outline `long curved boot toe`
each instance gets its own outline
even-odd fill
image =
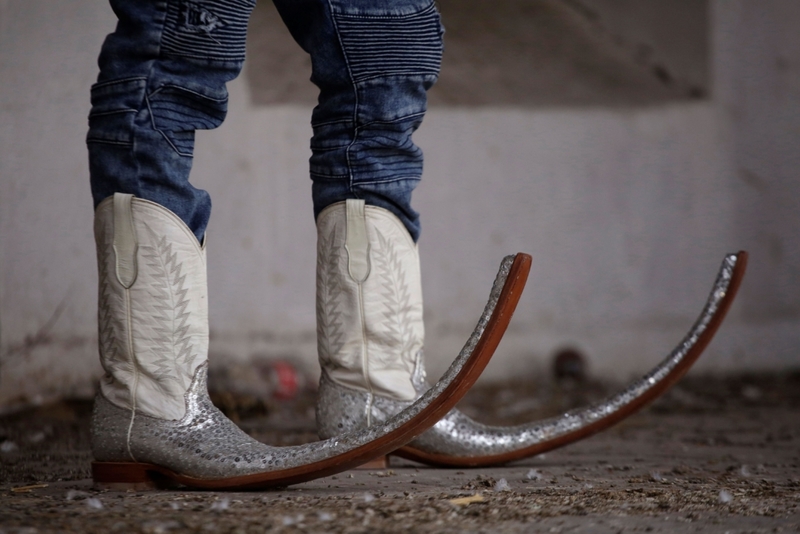
[[[656,398],[681,378],[699,357],[718,329],[735,297],[746,268],[747,252],[726,255],[705,306],[696,322],[679,345],[647,375],[629,385],[626,389],[591,406],[571,411],[561,416],[516,426],[505,427],[480,424],[457,410],[452,410],[432,428],[396,452],[398,456],[433,465],[457,467],[497,465],[525,458],[572,443],[602,430],[625,418]],[[321,437],[328,437],[379,422],[403,409],[409,402],[369,394],[339,385],[323,374],[321,381],[317,411],[318,431]],[[412,380],[419,394],[427,389],[423,360],[420,352]]]

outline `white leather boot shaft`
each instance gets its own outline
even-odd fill
[[[100,203],[95,214],[95,236],[97,247],[99,282],[98,322],[100,359],[106,373],[101,385],[102,395],[116,406],[161,419],[176,420],[184,416],[186,408],[184,396],[190,385],[196,369],[207,360],[208,324],[205,252],[190,229],[173,213],[160,205],[128,195],[116,194]]]
[[[356,390],[397,400],[413,400],[417,395],[411,380],[417,355],[423,346],[424,335],[422,298],[418,249],[402,222],[388,210],[364,204],[364,200],[349,200],[328,207],[318,216],[317,285],[317,330],[319,359],[322,370],[335,383]]]

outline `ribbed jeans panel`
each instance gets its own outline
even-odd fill
[[[420,235],[419,215],[411,206],[411,196],[422,175],[423,153],[413,142],[411,136],[421,123],[427,104],[426,92],[437,79],[441,63],[443,30],[433,1],[417,0],[397,0],[382,2],[331,0],[331,16],[343,63],[341,70],[347,73],[351,93],[329,90],[342,85],[337,74],[319,68],[312,79],[323,90],[312,120],[314,132],[310,165],[313,187],[315,215],[332,203],[351,198],[362,198],[369,204],[390,210],[401,219],[415,241]]]
[[[231,61],[237,62],[245,60],[245,40],[249,15],[255,5],[255,1],[241,0],[220,0],[190,1],[182,0],[178,2],[170,2],[167,11],[165,29],[161,40],[163,54],[206,60]]]
[[[427,75],[437,77],[441,66],[442,49],[441,28],[438,14],[433,4],[419,13],[402,16],[383,16],[334,14],[341,41],[353,80],[359,82],[377,76],[408,75],[414,76]]]

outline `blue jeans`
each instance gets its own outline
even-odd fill
[[[91,186],[95,205],[115,192],[129,193],[159,203],[183,219],[200,240],[204,234],[212,208],[209,194],[189,184],[195,130],[219,127],[225,117],[228,97],[225,85],[239,74],[244,60],[247,23],[255,0],[110,0],[119,22],[115,31],[106,38],[99,58],[100,74],[93,88],[88,137]],[[419,214],[411,208],[411,194],[421,178],[423,154],[410,138],[421,122],[426,109],[426,92],[438,78],[442,49],[442,29],[433,0],[273,0],[295,40],[312,57],[312,81],[321,89],[318,104],[313,110],[310,170],[315,217],[328,205],[351,198],[362,198],[369,204],[389,209],[403,221],[415,241],[420,233]]]

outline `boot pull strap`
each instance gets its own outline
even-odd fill
[[[138,247],[133,221],[132,206],[133,195],[128,194],[114,193],[114,230],[113,247],[116,258],[116,275],[119,282],[124,288],[129,289],[137,279],[137,265],[136,258]]]
[[[346,199],[346,235],[345,248],[348,253],[348,271],[353,280],[358,283],[364,282],[369,275],[370,270],[369,253],[369,243],[366,225],[365,200],[360,199]]]

